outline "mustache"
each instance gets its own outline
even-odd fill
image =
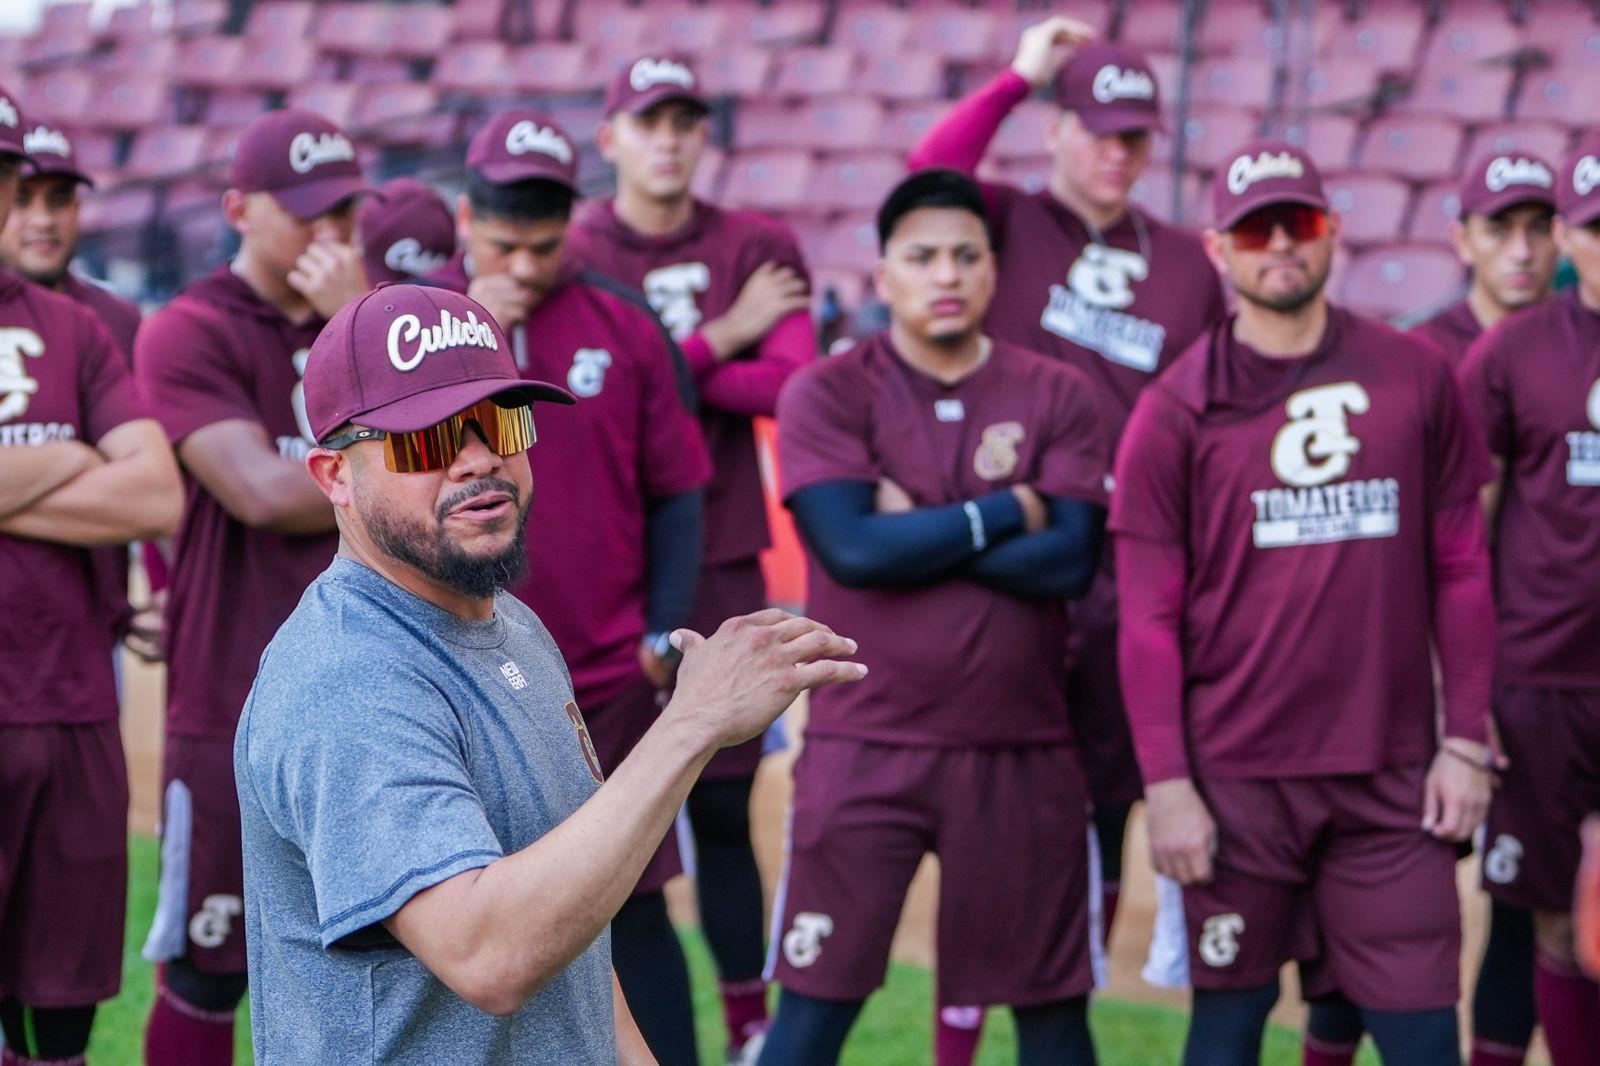
[[[478,496],[489,492],[500,491],[509,495],[514,505],[520,509],[521,502],[519,488],[509,480],[495,477],[477,479],[451,495],[436,508],[436,518],[442,524],[453,509]]]

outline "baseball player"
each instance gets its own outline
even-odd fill
[[[706,540],[690,627],[709,633],[725,619],[764,608],[767,598],[757,553],[770,544],[751,418],[772,415],[783,382],[816,355],[816,339],[808,308],[808,272],[794,237],[785,224],[755,213],[724,210],[691,195],[691,183],[707,141],[707,107],[693,67],[681,58],[656,54],[640,57],[619,73],[607,91],[605,120],[598,135],[601,154],[617,168],[617,195],[581,211],[572,230],[572,255],[641,290],[683,351],[701,398],[701,421],[714,468],[706,496]],[[749,828],[750,791],[762,751],[759,739],[717,755],[691,793],[687,809],[693,830],[700,920],[718,970],[730,1054],[736,1055],[767,1023],[763,960],[763,899]]]
[[[83,1061],[97,1004],[117,994],[120,983],[127,880],[126,827],[128,796],[109,633],[86,549],[170,534],[182,510],[182,493],[171,452],[137,396],[126,365],[105,326],[81,304],[0,268],[0,547],[0,740],[0,996],[0,1021],[6,1066]],[[17,199],[27,127],[13,96],[0,89],[0,227]]]
[[[1259,141],[1238,150],[1216,176],[1207,251],[1239,297],[1239,312],[1209,329],[1138,401],[1117,457],[1112,515],[1122,612],[1120,654],[1133,734],[1144,776],[1154,869],[1182,884],[1193,1003],[1186,1064],[1254,1062],[1284,962],[1300,959],[1308,998],[1339,991],[1356,1005],[1387,1063],[1456,1064],[1460,934],[1454,844],[1475,830],[1489,799],[1487,669],[1494,625],[1479,493],[1490,468],[1445,358],[1432,346],[1329,305],[1324,291],[1338,230],[1312,159],[1284,142]],[[1443,679],[1443,731],[1436,731],[1432,647]]]
[[[614,280],[572,265],[563,244],[577,190],[577,148],[561,127],[537,111],[514,110],[495,114],[468,144],[466,191],[458,206],[462,249],[432,281],[468,294],[488,309],[507,334],[519,368],[535,377],[562,382],[580,401],[572,411],[553,414],[552,442],[530,456],[538,492],[528,537],[531,577],[512,590],[539,614],[562,652],[605,770],[617,767],[658,715],[657,692],[666,684],[672,650],[655,636],[668,634],[688,618],[699,559],[702,490],[711,464],[692,413],[693,391],[680,357],[641,296]],[[682,870],[675,835],[670,832],[612,925],[614,965],[640,1028],[657,1059],[670,1065],[697,1061],[686,962],[667,914],[663,886]]]
[[[1059,679],[1060,601],[1086,591],[1099,556],[1107,454],[1093,394],[1082,373],[983,333],[981,325],[996,283],[979,187],[957,171],[935,169],[913,174],[888,195],[877,217],[882,251],[874,282],[891,315],[889,332],[799,373],[780,398],[778,421],[784,494],[809,552],[809,610],[818,621],[848,618],[865,633],[859,656],[871,673],[850,695],[815,693],[797,766],[785,876],[774,918],[769,973],[784,989],[759,1061],[766,1065],[834,1062],[864,999],[881,983],[906,889],[925,852],[939,855],[938,990],[940,1003],[1010,1004],[1017,1018],[1021,1063],[1093,1063],[1085,1012],[1091,976],[1088,798]]]
[[[1128,197],[1149,161],[1153,132],[1161,127],[1159,87],[1148,61],[1133,49],[1089,40],[1089,27],[1057,15],[1024,31],[1011,66],[962,102],[930,130],[910,156],[911,167],[949,166],[973,173],[1005,116],[1036,89],[1050,86],[1061,112],[1041,134],[1053,161],[1049,187],[1034,194],[1003,184],[982,184],[996,243],[999,285],[985,325],[990,334],[1073,364],[1094,383],[1113,450],[1139,391],[1225,309],[1221,286],[1195,235],[1146,215]],[[1112,572],[1106,566],[1087,598],[1072,605],[1066,700],[1084,753],[1100,846],[1106,930],[1110,929],[1118,901],[1124,832],[1129,808],[1141,792],[1116,672],[1116,602]],[[964,1036],[955,1025],[943,1025],[940,1066],[962,1066],[970,1061],[979,1035],[971,1014],[945,1009],[940,1017],[969,1026]]]
[[[1600,635],[1600,314],[1600,138],[1589,134],[1560,168],[1555,239],[1578,273],[1578,286],[1500,323],[1472,345],[1461,368],[1462,382],[1501,471],[1489,495],[1499,616],[1493,709],[1510,766],[1489,813],[1483,866],[1484,885],[1497,902],[1535,911],[1537,954],[1533,980],[1538,1017],[1555,1066],[1600,1059],[1600,994],[1575,963],[1571,914],[1580,851],[1579,828],[1584,816],[1600,808],[1600,665],[1594,650]],[[1486,1062],[1520,1061],[1521,1048],[1511,1048],[1504,1057]]]
[[[400,177],[379,186],[376,196],[365,199],[357,209],[357,240],[363,252],[363,262],[368,280],[373,283],[410,281],[427,276],[442,268],[456,252],[456,228],[454,216],[442,196],[431,186],[414,178]]]
[[[93,182],[76,161],[71,132],[59,126],[31,121],[22,141],[34,164],[19,186],[17,198],[0,237],[0,262],[25,278],[60,293],[91,309],[108,329],[125,364],[131,367],[133,341],[141,317],[138,307],[98,285],[79,278],[68,268],[77,251],[81,187],[92,187]],[[94,551],[90,557],[102,598],[101,612],[117,640],[128,638],[130,647],[147,660],[158,656],[159,616],[147,610],[138,620],[128,601],[128,548],[120,547]]]
[[[228,1063],[232,1060],[234,1011],[246,987],[239,818],[230,751],[237,720],[262,650],[335,551],[333,511],[303,467],[313,441],[306,425],[300,378],[311,343],[330,316],[368,288],[353,236],[355,201],[367,191],[350,141],[335,125],[308,110],[286,109],[263,115],[242,132],[221,204],[241,243],[233,262],[194,282],[142,325],[135,346],[136,375],[175,448],[187,479],[187,506],[175,544],[168,607],[168,698],[165,735],[161,894],[144,954],[163,965],[145,1040],[149,1062]]]
[[[1489,154],[1477,160],[1462,179],[1459,195],[1461,216],[1454,228],[1455,245],[1463,263],[1472,271],[1467,295],[1412,330],[1441,347],[1458,366],[1469,345],[1488,329],[1513,312],[1532,305],[1548,295],[1558,256],[1552,229],[1555,201],[1555,169],[1536,155],[1514,152]],[[1492,900],[1489,932],[1473,998],[1473,1066],[1499,1066],[1522,1062],[1535,1025],[1533,988],[1534,930],[1530,912]],[[1312,1004],[1306,1031],[1305,1066],[1351,1066],[1363,1033],[1359,1009],[1336,1000]]]

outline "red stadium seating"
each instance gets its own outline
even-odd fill
[[[1414,243],[1446,245],[1452,240],[1452,228],[1460,214],[1459,180],[1445,180],[1425,186],[1417,196],[1407,235]]]
[[[806,205],[814,192],[811,179],[812,162],[808,153],[794,150],[742,153],[728,161],[723,184],[722,197],[729,206],[771,209],[797,209]]]
[[[1154,51],[1176,53],[1182,46],[1181,32],[1183,23],[1182,4],[1176,0],[1141,0],[1124,8],[1119,36],[1122,41],[1148,52]]]
[[[1398,246],[1376,249],[1354,255],[1344,275],[1336,298],[1358,312],[1387,317],[1421,310],[1447,300],[1461,288],[1464,270],[1452,252],[1440,248]]]
[[[714,146],[708,146],[703,152],[695,171],[691,187],[692,194],[702,200],[715,201],[720,198],[722,181],[726,163],[725,153]]]
[[[1189,165],[1208,170],[1226,163],[1236,149],[1259,133],[1260,121],[1254,112],[1222,109],[1208,109],[1195,112],[1184,125],[1186,141],[1186,158]]]
[[[951,7],[942,7],[926,14],[918,11],[906,49],[906,54],[938,56],[951,63],[978,64],[990,59],[995,48],[997,20],[989,11]]]
[[[291,106],[308,109],[324,116],[341,127],[349,127],[355,118],[357,101],[362,89],[361,85],[350,82],[315,82],[298,86],[289,93],[286,102]]]
[[[113,74],[96,81],[92,112],[86,117],[91,124],[100,128],[134,130],[157,124],[174,122],[177,118],[164,73]]]
[[[113,41],[126,42],[144,41],[158,37],[162,33],[161,25],[158,21],[156,5],[149,0],[140,1],[114,8],[107,17],[106,36]]]
[[[1286,28],[1266,10],[1258,0],[1218,0],[1208,7],[1197,36],[1200,52],[1209,55],[1238,55],[1269,60],[1283,48],[1287,37]]]
[[[884,148],[907,154],[926,133],[952,107],[949,101],[924,101],[893,106],[887,112],[884,123],[880,131],[880,140]],[[1037,143],[1042,145],[1042,133]]]
[[[1462,128],[1451,120],[1394,116],[1375,120],[1369,128],[1360,150],[1359,164],[1373,171],[1395,174],[1417,182],[1453,176],[1457,173],[1456,165],[1463,139]]]
[[[945,87],[945,62],[937,54],[921,53],[873,55],[868,53],[851,87],[852,91],[892,102],[932,99],[943,95]]]
[[[365,53],[371,55],[383,55],[416,59],[430,58],[437,55],[443,46],[454,34],[457,20],[455,9],[412,3],[398,6],[380,28],[382,36]]]
[[[722,6],[679,7],[663,13],[656,23],[652,36],[652,46],[668,51],[695,57],[712,55],[730,41],[732,24],[728,10]]]
[[[1018,105],[1002,123],[990,147],[989,154],[999,159],[1018,158],[1036,155],[1044,150],[1046,131],[1049,123],[1055,120],[1060,113],[1054,105],[1037,100],[1028,100]]]
[[[821,151],[839,151],[873,149],[879,146],[878,135],[883,124],[884,108],[875,101],[845,97],[839,99],[819,101],[803,105],[794,112],[795,121],[790,140],[796,146]]]
[[[507,46],[497,41],[471,41],[457,43],[444,51],[436,61],[431,80],[435,87],[442,91],[469,94],[485,94],[509,89],[512,69]]]
[[[87,29],[65,29],[54,32],[45,32],[28,39],[25,43],[21,58],[23,65],[37,68],[55,64],[78,63],[84,62],[91,56],[96,42],[94,33]]]
[[[245,28],[245,36],[253,42],[275,41],[301,41],[311,36],[317,16],[317,5],[309,0],[261,0],[252,6]]]
[[[342,59],[345,69],[343,79],[359,85],[398,84],[414,80],[412,61],[399,56],[353,56]]]
[[[1382,75],[1378,67],[1368,62],[1354,59],[1330,59],[1319,61],[1299,76],[1290,74],[1285,99],[1291,108],[1302,102],[1308,107],[1318,110],[1345,110],[1360,112],[1367,110],[1374,104],[1380,91]]]
[[[1426,69],[1415,81],[1408,95],[1395,106],[1396,112],[1419,115],[1452,117],[1467,123],[1498,121],[1505,117],[1507,103],[1515,73],[1508,65],[1470,68],[1449,67]]]
[[[1579,125],[1586,119],[1592,120],[1596,113],[1596,102],[1600,100],[1600,58],[1588,69],[1562,68],[1529,72],[1521,87],[1514,111],[1519,119]]]
[[[362,91],[352,124],[353,131],[363,138],[387,145],[404,145],[409,146],[448,143],[454,135],[457,122],[455,112],[440,111],[437,93],[425,84],[373,86]]]
[[[74,133],[72,140],[75,159],[78,165],[98,181],[117,171],[118,145],[119,137],[113,133],[95,130],[79,130]]]
[[[121,41],[109,52],[97,60],[98,69],[106,73],[127,74],[163,74],[176,68],[179,54],[179,41],[174,37],[169,35],[149,38],[132,38]]]
[[[1527,45],[1541,53],[1556,67],[1574,70],[1591,69],[1600,65],[1600,23],[1592,6],[1586,7],[1552,8],[1542,4],[1535,7],[1525,35]]]
[[[991,180],[1018,188],[1030,193],[1039,192],[1048,186],[1054,163],[1051,156],[1041,155],[1009,160],[991,167],[980,167],[982,180]]]
[[[227,129],[243,126],[267,111],[270,105],[270,99],[262,92],[243,90],[212,93],[205,107],[204,119],[207,125],[214,128]],[[328,84],[313,82],[304,86],[308,90],[313,91]]]
[[[808,46],[786,50],[780,54],[773,90],[776,95],[787,98],[835,95],[847,88],[854,80],[861,63],[861,54],[853,49],[835,46]]]
[[[1388,176],[1372,174],[1348,174],[1327,179],[1326,186],[1330,204],[1342,217],[1342,238],[1354,247],[1393,241],[1401,233],[1411,199],[1410,186],[1403,181]]]
[[[228,7],[227,0],[174,0],[170,8],[171,16],[170,31],[181,36],[215,32],[225,23]]]
[[[454,17],[454,34],[457,40],[499,40],[506,29],[508,0],[455,0],[452,9]]]
[[[647,11],[632,7],[618,0],[583,0],[573,11],[573,39],[587,43],[600,54],[615,56],[632,56],[648,48],[649,31],[652,20]]]
[[[752,3],[731,9],[728,32],[732,41],[784,47],[816,43],[821,40],[827,14],[827,5],[817,0],[806,3],[780,4],[763,7]]]
[[[1306,149],[1325,174],[1336,173],[1350,167],[1360,130],[1358,122],[1351,118],[1333,115],[1318,115],[1311,119],[1308,126],[1295,126],[1283,131],[1284,138]]]
[[[733,143],[741,149],[780,148],[792,147],[790,132],[793,121],[793,107],[769,100],[754,100],[741,103],[735,114],[733,125]]]
[[[87,0],[70,0],[66,2],[45,5],[40,14],[40,24],[39,31],[41,35],[87,34],[91,32],[93,4]]]
[[[387,25],[392,19],[392,9],[385,3],[372,3],[340,2],[319,5],[311,37],[324,52],[359,54],[367,51],[385,38]]]
[[[194,126],[170,126],[147,129],[136,136],[123,170],[124,176],[145,178],[182,175],[194,170],[204,160],[210,135],[205,128]]]
[[[878,256],[877,238],[873,218],[869,213],[845,218],[821,228],[806,231],[802,239],[809,263],[823,269],[865,271],[870,270]]]
[[[1507,10],[1502,6],[1465,12],[1451,11],[1437,25],[1423,50],[1422,65],[1424,69],[1439,71],[1510,59],[1522,46],[1521,29],[1510,21]]]
[[[831,39],[834,44],[881,56],[890,56],[904,51],[912,35],[913,19],[911,14],[880,4],[853,4],[846,1],[832,26]]]
[[[847,211],[870,212],[877,208],[888,190],[907,174],[904,157],[898,154],[877,152],[836,156],[817,165],[813,172],[814,194],[811,205],[822,211]]]
[[[1142,209],[1155,217],[1192,226],[1205,225],[1212,217],[1209,201],[1209,186],[1193,171],[1186,171],[1180,180],[1176,179],[1170,168],[1151,168],[1134,184],[1130,198]],[[1174,189],[1178,198],[1178,208],[1174,211]]]
[[[1557,165],[1565,155],[1571,138],[1568,129],[1551,123],[1535,122],[1514,122],[1480,128],[1471,139],[1462,160],[1467,163],[1492,152],[1523,151],[1535,154]]]
[[[1378,5],[1357,21],[1333,21],[1319,28],[1317,54],[1325,60],[1357,60],[1387,71],[1409,71],[1415,64],[1424,32],[1424,15],[1420,4]]]
[[[275,41],[250,42],[235,75],[235,83],[243,86],[278,91],[286,91],[314,76],[317,59],[317,53],[313,45],[306,41]]]
[[[87,72],[62,68],[43,73],[29,80],[23,101],[27,114],[74,124],[89,115],[94,106],[95,81]]]
[[[1024,10],[995,12],[991,16],[995,23],[992,57],[997,63],[1008,64],[1013,57],[1022,31],[1048,14],[1061,13],[1083,22],[1102,35],[1106,34],[1111,27],[1113,12],[1110,0],[1082,0],[1058,11],[1043,11],[1038,9],[1039,5],[1030,5]],[[985,5],[989,10],[993,10],[991,5]]]
[[[532,92],[572,93],[592,90],[594,82],[593,56],[588,46],[580,43],[549,42],[524,45],[517,49],[512,60],[511,84],[517,89]]]
[[[237,72],[244,60],[245,42],[237,37],[207,36],[188,40],[182,45],[177,66],[171,71],[174,83],[199,87],[227,88],[234,85]]]
[[[154,216],[157,194],[154,188],[134,186],[99,192],[84,199],[80,211],[80,226],[85,233],[95,233],[141,225]]]
[[[1275,69],[1269,57],[1252,54],[1246,56],[1215,59],[1201,62],[1193,70],[1189,83],[1191,104],[1198,107],[1244,107],[1264,109],[1273,102],[1275,91]]]
[[[750,96],[758,95],[767,89],[774,64],[773,52],[751,44],[722,48],[696,61],[696,70],[705,92],[711,95]]]

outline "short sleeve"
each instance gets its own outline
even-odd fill
[[[1447,358],[1426,347],[1420,355],[1426,362],[1426,418],[1430,508],[1435,511],[1466,499],[1475,498],[1483,486],[1493,479],[1495,471],[1486,446],[1483,432],[1472,415]]]
[[[868,444],[868,420],[870,413],[870,390],[848,364],[835,361],[854,358],[848,354],[804,368],[787,382],[779,397],[777,412],[779,459],[782,495],[785,499],[811,485],[839,480],[877,483],[879,471]]]
[[[260,416],[230,354],[211,332],[183,311],[167,308],[146,319],[136,336],[134,358],[136,380],[141,394],[161,422],[170,442],[175,446],[197,429],[225,420],[238,419],[260,422]]]
[[[668,348],[669,341],[656,323],[641,312],[628,316],[639,336],[635,346],[644,364],[644,402],[640,411],[641,483],[647,495],[653,497],[677,495],[703,486],[711,477],[711,461],[699,424],[683,399],[674,370],[673,354]]]
[[[1065,366],[1052,366],[1053,392],[1047,440],[1039,459],[1038,473],[1033,486],[1040,492],[1050,497],[1083,499],[1103,506],[1106,502],[1105,486],[1109,467],[1106,436],[1097,400],[1087,379]]]
[[[242,741],[249,782],[273,828],[303,853],[313,885],[321,942],[325,948],[393,915],[418,893],[464,871],[486,866],[504,854],[466,769],[467,735],[441,691],[407,667],[369,659],[358,677],[354,665],[323,671],[314,688],[302,684],[304,670],[279,671],[280,682],[252,694]],[[271,707],[271,703],[304,701],[304,706]],[[267,676],[272,650],[262,662],[262,676]]]
[[[1468,350],[1459,369],[1459,380],[1468,408],[1484,435],[1486,443],[1492,453],[1503,456],[1509,453],[1514,435],[1512,416],[1510,385],[1500,353],[1498,332],[1491,332],[1479,338]]]
[[[1192,449],[1192,418],[1159,386],[1145,389],[1134,406],[1115,459],[1109,526],[1114,533],[1157,541],[1185,543],[1189,536],[1189,459]]]
[[[91,441],[98,441],[114,428],[128,422],[149,417],[149,409],[139,395],[133,379],[122,356],[118,353],[108,330],[101,322],[86,313],[80,332],[80,398],[85,417],[85,427]]]
[[[765,262],[773,262],[791,269],[810,285],[810,273],[796,238],[788,226],[781,223],[772,222],[758,243],[760,250],[755,266]]]

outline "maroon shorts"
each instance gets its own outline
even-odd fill
[[[57,1008],[91,1005],[115,996],[120,986],[126,910],[128,787],[125,759],[117,721],[91,724],[0,726],[0,998],[13,997],[32,1007]]]
[[[1600,692],[1506,685],[1495,686],[1494,713],[1509,763],[1493,800],[1487,822],[1482,880],[1487,891],[1503,903],[1543,911],[1570,911],[1580,858],[1579,826],[1586,815],[1600,810]]]
[[[660,714],[656,691],[642,679],[636,685],[590,709],[582,708],[583,717],[604,773],[610,774],[632,750]],[[674,877],[683,872],[675,825],[668,832],[643,872],[632,894],[637,896],[659,891]]]
[[[1197,988],[1223,990],[1255,988],[1275,980],[1283,964],[1295,958],[1306,964],[1304,982],[1309,996],[1338,989],[1358,1005],[1373,1009],[1409,1011],[1454,1006],[1459,994],[1460,920],[1455,876],[1456,848],[1421,831],[1425,766],[1387,768],[1373,775],[1242,781],[1202,781],[1200,788],[1219,831],[1214,880],[1209,885],[1187,886],[1183,891],[1192,984]]]
[[[700,574],[688,628],[709,636],[727,619],[759,611],[767,606],[765,581],[758,558],[704,567]],[[719,751],[701,773],[701,779],[712,780],[754,777],[763,753],[763,738],[759,736],[742,744]]]
[[[156,914],[143,951],[147,960],[158,963],[184,957],[203,972],[220,975],[244,974],[247,968],[244,922],[241,823],[234,777],[231,739],[169,735],[165,741],[160,883]]]
[[[1113,577],[1103,569],[1097,575],[1086,597],[1069,605],[1069,629],[1066,681],[1066,699],[1073,730],[1082,755],[1090,797],[1096,805],[1129,804],[1141,798],[1142,784],[1120,686],[1117,653],[1118,614]]]
[[[882,983],[907,888],[925,853],[937,854],[941,871],[937,925],[938,1003],[1036,1005],[1083,994],[1091,988],[1087,798],[1075,748],[1069,745],[985,749],[897,746],[818,736],[807,740],[797,761],[784,879],[774,908],[767,976],[795,992],[824,999],[862,1000]]]

